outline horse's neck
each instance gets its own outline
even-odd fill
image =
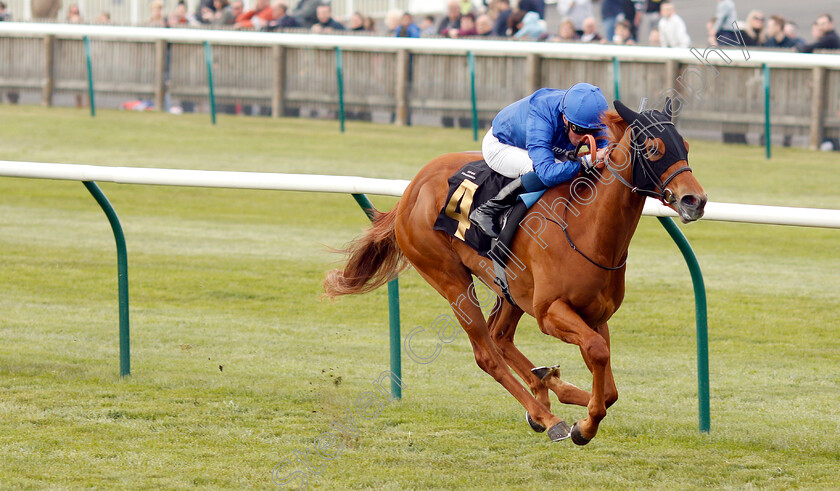
[[[624,255],[628,248],[641,216],[645,200],[643,196],[634,192],[615,178],[605,169],[600,176],[607,182],[599,182],[597,187],[598,195],[597,199],[604,203],[600,209],[596,207],[587,211],[593,215],[589,218],[599,226],[592,227],[596,233],[596,239],[599,243],[610,242],[620,239],[618,243],[619,257]],[[628,182],[632,182],[632,176],[623,176]]]
[[[572,194],[573,202],[578,201],[576,207],[579,212],[578,217],[567,221],[579,238],[575,239],[576,245],[582,249],[600,252],[611,265],[618,264],[626,253],[641,216],[644,204],[644,197],[634,192],[620,181],[607,169],[603,169],[598,177],[590,177],[590,182],[595,183],[595,192],[587,204],[583,206],[583,200],[575,200],[576,193]],[[627,165],[625,169],[618,171],[627,182],[632,182],[632,166]],[[576,227],[575,223],[582,224]]]

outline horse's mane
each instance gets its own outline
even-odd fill
[[[609,134],[609,142],[619,142],[622,138],[629,125],[615,110],[608,110],[602,117],[602,121],[607,127]]]

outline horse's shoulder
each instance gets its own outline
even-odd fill
[[[548,189],[544,194],[541,199],[547,200],[550,204],[553,201],[558,198],[564,198],[569,199],[571,196],[571,182],[565,182]]]

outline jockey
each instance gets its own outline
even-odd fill
[[[503,211],[515,204],[520,193],[539,191],[573,179],[580,171],[580,162],[570,157],[577,145],[587,135],[595,135],[598,149],[598,158],[602,158],[607,141],[601,117],[609,107],[599,87],[586,83],[578,83],[566,90],[542,88],[529,96],[508,106],[498,113],[482,143],[482,154],[489,167],[502,175],[516,179],[504,187],[496,196],[473,211],[469,217],[470,221],[490,237],[498,237],[501,230],[498,220]],[[589,166],[588,157],[583,157],[584,163]]]

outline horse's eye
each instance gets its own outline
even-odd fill
[[[663,146],[664,146],[663,142],[658,139],[652,138],[648,139],[646,147],[646,155],[649,160],[654,161],[658,160],[664,156]]]

